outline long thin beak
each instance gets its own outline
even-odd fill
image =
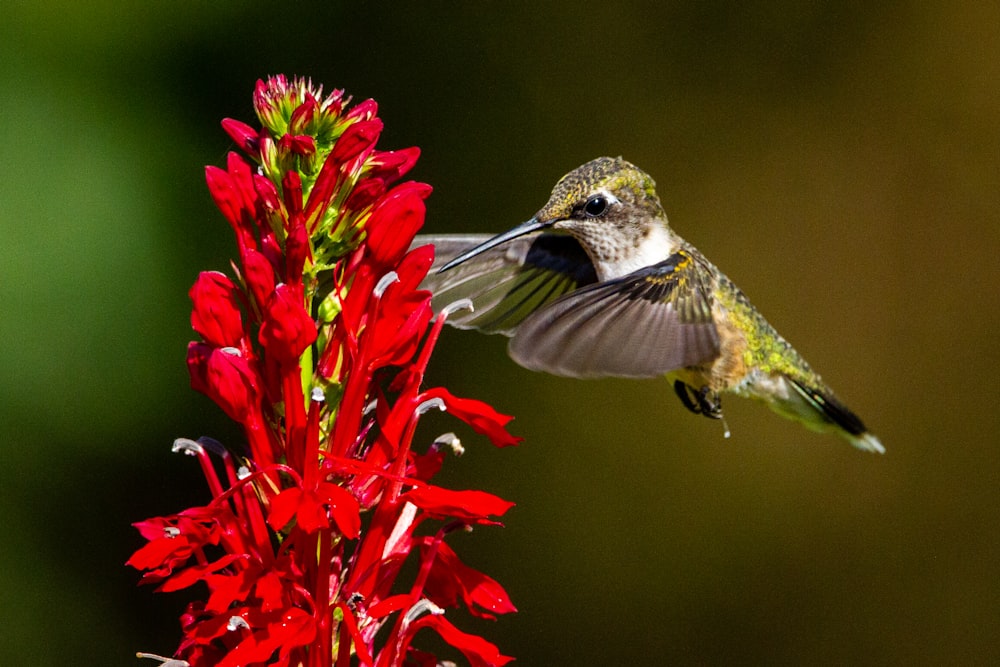
[[[553,224],[553,221],[545,222],[540,221],[536,218],[531,219],[476,246],[451,260],[439,269],[438,273],[444,272],[458,265],[479,254],[513,239],[535,231],[549,227]]]

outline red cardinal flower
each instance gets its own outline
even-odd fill
[[[241,428],[246,441],[236,455],[210,439],[176,441],[175,449],[197,457],[212,497],[206,505],[134,524],[145,542],[127,562],[160,590],[204,596],[190,603],[181,618],[182,637],[168,665],[320,667],[438,665],[446,660],[414,646],[431,630],[476,667],[499,667],[512,660],[483,638],[463,632],[445,617],[445,609],[461,605],[475,616],[490,618],[516,610],[500,583],[462,562],[446,540],[456,529],[495,525],[513,504],[484,490],[451,490],[429,482],[460,446],[452,433],[430,442],[415,436],[420,415],[441,407],[501,447],[520,442],[505,429],[511,418],[474,399],[456,397],[443,388],[422,389],[424,373],[447,313],[433,314],[429,293],[417,289],[434,259],[430,246],[408,250],[423,221],[430,186],[413,182],[389,187],[413,166],[419,150],[377,151],[382,125],[373,100],[356,105],[339,89],[327,94],[307,80],[277,76],[258,83],[253,99],[261,129],[231,119],[222,126],[246,157],[230,153],[225,168],[207,167],[206,179],[212,197],[235,233],[237,260],[232,278],[214,271],[200,274],[191,290],[191,325],[200,340],[188,344],[187,361],[192,387],[210,397]]]

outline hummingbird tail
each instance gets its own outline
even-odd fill
[[[885,454],[885,448],[877,437],[870,433],[866,432],[858,436],[848,436],[849,441],[856,447],[863,450],[881,454]]]
[[[846,439],[854,446],[859,449],[876,453],[884,453],[885,449],[877,437],[869,432],[859,417],[832,395],[830,391],[811,387],[795,379],[788,378],[789,382],[798,392],[800,396],[822,416],[827,424],[832,424],[836,432]],[[816,426],[806,421],[802,421],[808,426]]]

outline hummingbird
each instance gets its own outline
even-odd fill
[[[771,326],[730,279],[671,228],[651,176],[622,158],[600,157],[574,169],[557,182],[547,203],[529,220],[499,235],[419,235],[413,245],[434,244],[436,260],[421,287],[432,292],[436,308],[468,298],[474,308],[449,314],[447,324],[510,336],[508,351],[514,361],[527,369],[574,378],[614,377],[643,378],[667,377],[684,407],[707,418],[722,419],[721,394],[729,393],[762,401],[774,411],[815,431],[836,433],[861,450],[883,453],[885,448],[856,415],[840,401],[797,351]]]

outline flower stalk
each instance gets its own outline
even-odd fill
[[[134,524],[147,542],[127,562],[160,591],[190,589],[208,594],[190,603],[181,618],[182,638],[172,658],[139,654],[172,665],[343,667],[439,664],[439,658],[415,647],[417,631],[429,627],[476,667],[501,666],[512,660],[483,638],[462,632],[446,618],[448,609],[463,606],[474,616],[489,618],[516,610],[499,583],[462,563],[445,539],[452,531],[494,524],[513,504],[481,490],[450,490],[430,483],[449,451],[461,451],[451,433],[426,446],[415,438],[419,416],[431,408],[445,409],[502,448],[519,442],[505,430],[510,418],[475,400],[456,397],[442,387],[424,388],[424,373],[448,312],[432,313],[429,293],[418,288],[433,261],[433,247],[409,248],[424,219],[429,186],[414,182],[395,183],[415,164],[419,150],[382,151],[375,148],[383,125],[372,99],[353,106],[341,89],[326,95],[309,81],[276,76],[257,84],[253,101],[261,128],[227,118],[221,125],[245,155],[230,153],[225,168],[206,167],[208,190],[234,232],[238,256],[231,278],[219,272],[202,272],[191,289],[192,327],[200,338],[188,346],[187,363],[193,388],[209,396],[244,431],[246,450],[237,455],[209,439],[176,441],[174,450],[198,457],[212,499],[207,504]],[[403,564],[417,563],[414,579],[404,582]]]

